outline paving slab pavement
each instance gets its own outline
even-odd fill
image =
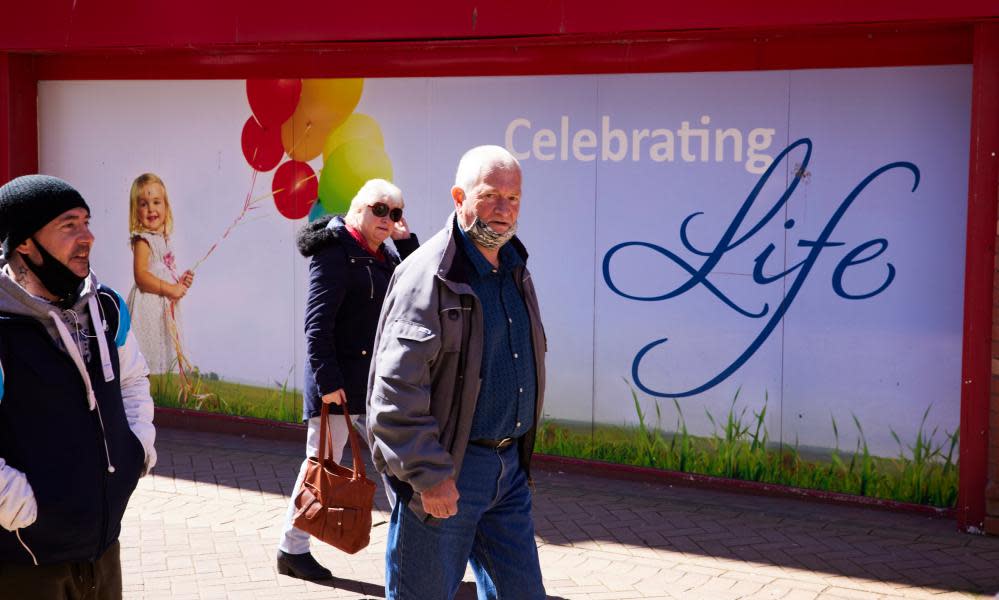
[[[677,599],[769,599],[802,600],[926,598],[994,598],[999,590],[999,539],[958,533],[950,520],[865,508],[685,487],[614,480],[555,471],[537,470],[534,515],[542,568],[549,598],[579,600]],[[287,503],[305,444],[160,428],[157,443],[159,462],[153,474],[141,480],[125,516],[121,538],[125,598],[156,600],[262,599],[375,599],[384,597],[384,554],[389,504],[379,489],[370,546],[352,556],[314,542],[313,553],[337,578],[320,585],[277,575],[274,558]],[[474,583],[468,573],[457,598],[475,599]]]

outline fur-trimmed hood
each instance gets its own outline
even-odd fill
[[[344,246],[348,254],[361,255],[366,253],[347,229],[346,224],[342,216],[338,215],[327,215],[307,224],[299,230],[296,241],[299,252],[306,258],[313,256],[323,249],[334,244],[340,244]],[[391,241],[387,240],[380,247],[393,264],[397,264],[401,261],[398,250]]]
[[[299,230],[296,241],[299,252],[305,257],[311,257],[321,249],[335,242],[339,237],[339,233],[351,237],[346,230],[343,218],[339,216],[327,215],[305,225]],[[332,227],[327,227],[335,218],[338,222]]]

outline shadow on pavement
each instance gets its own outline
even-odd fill
[[[878,509],[824,504],[818,502],[658,484],[622,481],[536,469],[534,504],[536,532],[542,543],[567,547],[595,544],[606,551],[655,558],[668,567],[671,557],[691,555],[918,587],[928,587],[949,591],[995,594],[999,589],[999,538],[975,536],[957,532],[954,521]],[[169,444],[162,445],[155,475],[289,496],[305,451],[301,444],[169,430]],[[376,597],[384,597],[383,587],[337,579],[343,588]],[[388,511],[389,506],[369,458],[365,457],[369,476],[380,486],[375,501],[377,510]],[[463,586],[458,598],[466,597],[474,599],[474,586]],[[350,461],[348,448],[343,462]]]
[[[474,583],[468,582],[466,581],[461,584],[457,593],[454,598],[454,600],[477,600],[478,597],[476,591],[476,587]],[[546,596],[547,600],[568,600],[560,596],[555,596],[549,595]]]
[[[367,582],[338,578],[334,577],[332,580],[315,582],[310,582],[314,585],[348,591],[364,595],[361,600],[372,600],[376,598],[385,598],[385,590],[384,586],[372,584]],[[453,600],[477,600],[476,585],[470,582],[462,582]],[[561,597],[549,595],[546,600],[567,600]]]
[[[333,579],[324,581],[314,581],[309,583],[317,586],[333,588],[353,592],[364,596],[359,600],[370,600],[376,598],[385,598],[385,591],[384,586],[373,584],[368,582],[334,577]]]
[[[927,587],[947,591],[995,594],[999,589],[999,538],[959,533],[953,520],[865,507],[826,504],[812,501],[662,484],[630,482],[541,470],[535,473],[537,489],[533,504],[537,535],[550,545],[615,544],[625,552],[658,558],[666,564],[690,555],[896,584],[903,587]]]

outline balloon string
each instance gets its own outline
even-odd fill
[[[197,402],[196,407],[200,409],[206,400],[212,398],[213,394],[201,394],[197,392],[195,383],[189,373],[195,372],[193,366],[184,351],[176,316],[176,300],[169,299],[165,308],[169,334],[174,347],[180,379],[180,384],[178,388],[178,402],[182,407],[186,407],[192,398]],[[168,264],[167,268],[175,283],[181,280],[172,264]]]
[[[317,169],[309,176],[298,181],[294,182],[292,187],[299,185],[320,176],[322,169]],[[264,196],[264,197],[268,197],[276,195],[285,191],[290,188],[279,188]]]
[[[305,130],[303,133],[302,137],[293,143],[292,148],[288,151],[288,155],[291,156],[295,153],[294,152],[298,147],[308,136],[308,134],[312,127],[312,123],[310,120],[306,125]],[[292,135],[294,132],[294,128],[292,128]]]
[[[177,365],[180,378],[180,385],[178,391],[178,402],[185,407],[192,398],[197,402],[196,408],[201,408],[204,402],[215,395],[198,393],[193,378],[189,374],[194,372],[193,365],[184,350],[175,313],[176,301],[170,300],[165,309],[169,332],[174,348],[177,359]],[[205,255],[192,266],[190,271],[194,272],[217,248],[222,240],[226,239],[233,229],[243,221],[250,211],[256,208],[256,204],[272,194],[268,194],[257,198],[252,197],[258,172],[254,170],[251,177],[251,185],[238,215],[223,233],[221,237],[211,245]],[[168,265],[170,274],[176,283],[181,280],[173,265]]]
[[[221,409],[226,403],[216,395],[211,393],[198,393],[193,375],[196,371],[189,359],[183,351],[179,328],[176,317],[176,301],[170,300],[166,309],[169,331],[176,353],[178,370],[180,378],[180,385],[178,389],[178,403],[185,408],[192,399],[196,402],[195,408],[201,409],[206,401],[215,399],[216,408]]]
[[[200,409],[205,401],[214,398],[218,403],[225,404],[222,400],[213,394],[202,394],[197,392],[194,381],[189,374],[194,372],[193,365],[184,351],[175,311],[176,301],[170,300],[166,309],[170,335],[174,346],[181,383],[178,393],[178,401],[185,407],[191,398],[197,401],[196,408]],[[243,223],[252,210],[260,207],[256,206],[262,201],[286,190],[286,188],[277,189],[257,197],[253,197],[258,172],[255,168],[252,173],[250,187],[239,213],[216,241],[211,244],[207,251],[189,270],[193,273],[209,257],[237,226]],[[169,270],[175,282],[181,280],[174,267],[170,264]],[[320,170],[294,184],[297,185],[319,176]],[[306,133],[311,127],[311,123],[306,127]],[[257,150],[253,153],[255,159]]]
[[[254,199],[252,196],[258,172],[254,169],[251,179],[251,185],[243,204],[240,212],[229,226],[225,230],[220,238],[215,241],[201,258],[195,262],[191,269],[193,273],[217,248],[222,241],[226,239],[235,227],[239,225],[251,210],[255,209],[260,201],[272,195],[273,194],[267,194]]]
[[[220,243],[225,240],[235,227],[240,224],[251,211],[258,208],[257,204],[264,200],[272,197],[287,190],[289,188],[280,188],[253,198],[252,195],[258,173],[255,169],[251,179],[251,186],[240,212],[234,220],[223,233],[222,236],[211,245],[208,250],[191,268],[192,272],[196,270],[217,248]],[[311,175],[296,182],[292,185],[298,185],[320,176],[322,169],[317,169]]]

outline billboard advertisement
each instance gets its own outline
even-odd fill
[[[367,177],[387,177],[403,190],[409,227],[425,240],[442,227],[453,208],[449,192],[459,157],[480,143],[506,146],[522,164],[524,183],[518,235],[527,246],[548,339],[548,388],[538,446],[542,452],[945,506],[955,503],[972,67],[956,66],[670,74],[250,81],[47,81],[39,84],[39,168],[77,185],[93,209],[93,268],[101,280],[127,295],[134,285],[128,192],[136,175],[154,171],[164,182],[173,216],[168,252],[176,274],[192,268],[196,277],[167,333],[180,359],[152,379],[157,403],[290,421],[300,420],[308,262],[295,248],[295,233],[311,219],[343,209]]]

